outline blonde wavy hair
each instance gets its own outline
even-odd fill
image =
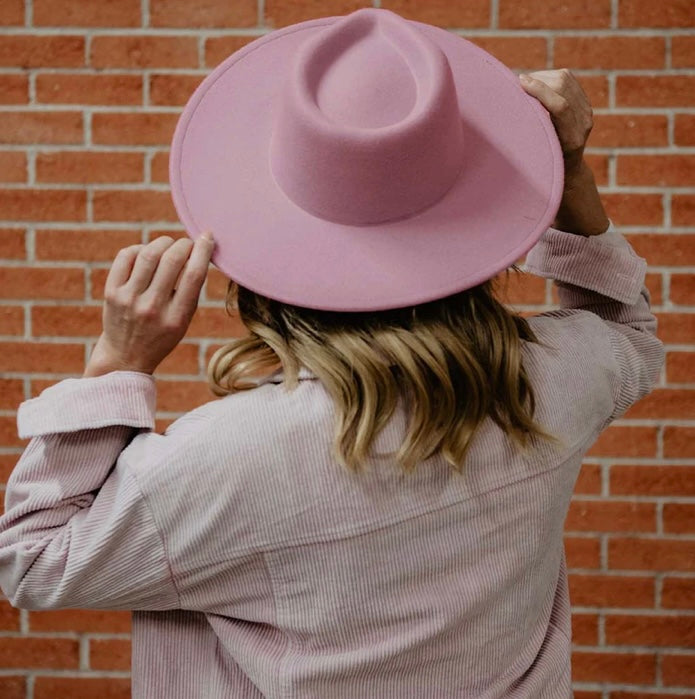
[[[478,427],[488,415],[527,453],[529,441],[539,438],[562,443],[533,420],[537,401],[522,362],[521,341],[540,343],[525,318],[512,313],[496,297],[498,276],[476,286],[442,299],[404,308],[373,312],[342,313],[298,307],[267,298],[230,280],[224,308],[231,315],[237,313],[249,333],[220,347],[210,358],[207,374],[209,386],[216,396],[253,389],[257,384],[248,378],[282,367],[286,389],[293,390],[298,384],[298,370],[302,364],[316,375],[331,395],[336,409],[333,455],[343,466],[358,471],[369,456],[372,443],[392,415],[402,395],[409,418],[407,435],[394,457],[407,472],[438,451],[457,472],[462,472],[466,454]]]

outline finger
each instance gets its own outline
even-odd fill
[[[177,240],[165,250],[160,259],[150,284],[144,295],[152,296],[160,303],[170,300],[177,281],[191,252],[193,244],[190,238],[182,238]]]
[[[210,259],[215,247],[214,240],[209,240],[204,237],[200,237],[196,240],[190,255],[181,274],[178,286],[173,296],[171,306],[173,313],[185,315],[192,312],[196,307],[202,286],[207,276]]]
[[[105,297],[113,294],[117,288],[125,284],[129,278],[135,261],[139,252],[144,247],[143,243],[129,246],[120,250],[117,254],[111,267],[106,280],[104,290]]]
[[[546,83],[539,79],[529,77],[525,80],[521,79],[521,83],[525,91],[539,100],[555,120],[563,120],[567,118],[569,110],[567,108],[568,104],[568,100],[554,90]]]
[[[125,285],[132,292],[136,294],[141,294],[148,288],[163,252],[175,241],[169,236],[160,236],[143,247],[140,251],[135,261],[132,272],[130,277]]]

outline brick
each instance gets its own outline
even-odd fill
[[[119,229],[112,230],[108,229],[71,230],[57,229],[38,229],[35,233],[35,247],[36,259],[41,260],[112,261],[120,249],[143,242],[140,229],[125,230]]]
[[[655,233],[634,234],[630,233],[625,235],[637,254],[647,260],[650,265],[657,266],[688,266],[695,265],[695,234],[677,234]]]
[[[693,22],[692,5],[691,0],[665,0],[656,4],[647,0],[621,0],[618,9],[618,27],[646,27],[650,28],[665,27],[691,27]]]
[[[10,416],[0,416],[0,444],[4,447],[18,447],[23,446],[28,443],[28,439],[21,440],[17,433],[16,415]],[[0,650],[2,647],[0,644]]]
[[[695,76],[691,75],[618,75],[616,79],[616,106],[663,107],[695,106]]]
[[[617,160],[616,181],[618,185],[651,186],[669,187],[674,186],[687,186],[695,180],[695,155],[680,154],[668,155],[627,155],[619,154]]]
[[[695,305],[695,278],[690,274],[674,274],[671,275],[670,296],[670,300],[674,303],[680,305]]]
[[[616,226],[631,225],[658,226],[663,225],[664,220],[663,199],[661,194],[608,193],[600,195],[607,213]],[[625,157],[621,155],[619,158]]]
[[[664,427],[663,438],[663,456],[666,458],[682,458],[695,457],[695,427],[677,426],[667,426]]]
[[[564,542],[568,569],[587,569],[598,568],[600,565],[600,542],[598,538],[578,537],[564,536]]]
[[[205,76],[202,75],[172,74],[155,74],[150,76],[150,103],[154,105],[163,106],[174,106],[185,105]]]
[[[645,279],[645,283],[650,293],[652,307],[663,304],[663,296],[662,292],[663,280],[663,275],[660,273],[647,273]]]
[[[606,614],[605,625],[606,643],[610,645],[638,645],[661,646],[695,646],[695,617],[682,617],[650,615],[646,616],[633,614]]]
[[[92,135],[94,144],[123,145],[169,145],[172,139],[174,131],[179,115],[166,113],[95,113],[92,118]]]
[[[10,306],[2,305],[0,308],[0,335],[23,335],[24,331],[24,309],[20,306]]]
[[[26,259],[27,254],[26,250],[25,235],[25,230],[17,228],[0,228],[0,258],[7,259]]]
[[[654,577],[633,577],[597,574],[582,574],[574,573],[568,576],[571,602],[573,606],[592,607],[635,608],[653,608],[655,600],[655,590]]]
[[[571,629],[572,643],[580,645],[594,645],[598,643],[598,614],[585,614],[573,613],[571,619]]]
[[[20,379],[0,378],[0,409],[13,410],[24,400],[24,392],[23,381]],[[3,610],[0,606],[0,612]]]
[[[668,533],[683,534],[690,534],[695,533],[695,505],[686,503],[664,503],[662,514],[664,532]]]
[[[0,5],[0,25],[23,25],[25,21],[24,0],[4,0]]]
[[[3,666],[7,668],[37,668],[66,669],[77,668],[79,661],[79,644],[78,640],[59,638],[37,638],[3,637],[0,641],[0,657],[2,657]]]
[[[169,181],[169,151],[158,151],[153,156],[150,164],[151,182],[166,183]]]
[[[672,224],[678,226],[690,226],[695,225],[695,195],[681,194],[673,194],[671,204]]]
[[[0,371],[25,372],[60,373],[82,373],[84,369],[84,360],[85,352],[83,344],[70,343],[24,342],[0,342]]]
[[[689,313],[663,313],[655,312],[658,324],[658,335],[661,340],[666,343],[691,343],[695,341],[695,314]]]
[[[656,451],[657,447],[656,440],[657,431],[655,427],[645,426],[625,426],[612,424],[602,432],[597,440],[587,452],[586,456],[601,457],[656,457]]]
[[[130,640],[122,639],[90,639],[89,644],[89,665],[91,670],[120,671],[129,671],[131,668],[131,661],[132,649]]]
[[[198,345],[191,343],[179,343],[169,355],[160,363],[155,372],[156,377],[168,375],[187,374],[198,374],[199,370],[198,363]]]
[[[84,271],[79,268],[58,267],[54,268],[22,266],[0,267],[0,293],[4,298],[19,299],[33,299],[37,298],[60,299],[73,299],[84,298]]]
[[[205,66],[209,68],[214,67],[247,44],[263,35],[261,34],[257,36],[250,36],[246,35],[240,36],[230,36],[228,35],[208,38],[205,43]]]
[[[0,74],[0,104],[12,105],[27,104],[29,100],[29,88],[28,77],[23,74],[15,74],[8,73],[4,74]]]
[[[230,338],[240,337],[248,333],[241,323],[237,315],[229,316],[223,308],[199,306],[196,311],[188,330],[185,339],[214,337],[221,338]]]
[[[104,298],[104,288],[109,269],[99,268],[90,270],[90,276],[91,298],[96,300]]]
[[[95,221],[119,221],[130,222],[153,221],[167,221],[172,222],[178,220],[169,191],[147,190],[101,190],[93,192],[93,213]]]
[[[97,633],[131,633],[131,613],[126,611],[114,611],[63,609],[34,612],[29,612],[29,629],[34,632],[74,632]]]
[[[572,655],[572,673],[574,682],[607,682],[639,684],[650,684],[654,682],[656,670],[656,656],[652,653],[620,653],[608,652],[574,651]]]
[[[691,67],[695,67],[695,36],[691,35],[673,35],[671,39],[671,63],[674,68]]]
[[[142,182],[144,177],[144,157],[143,153],[122,152],[65,151],[38,153],[36,160],[36,178],[38,182],[63,183],[105,183]]]
[[[204,27],[249,27],[257,24],[257,3],[253,0],[238,0],[234,2],[220,2],[216,0],[200,0],[194,4],[187,0],[150,0],[150,25],[154,27],[179,27],[183,28]]]
[[[130,699],[131,695],[130,679],[114,677],[99,678],[89,677],[63,677],[37,676],[35,680],[34,699]]]
[[[512,70],[525,70],[529,71],[544,70],[547,65],[547,55],[548,51],[547,40],[543,37],[503,36],[474,36],[462,35],[466,39],[470,41],[494,56]]]
[[[554,67],[559,68],[568,67],[572,69],[663,69],[665,65],[665,39],[661,37],[639,37],[616,34],[607,36],[556,36],[554,42]]]
[[[624,569],[666,571],[695,571],[695,540],[663,539],[646,539],[623,537],[612,537],[608,543],[608,564],[611,569]]]
[[[631,147],[668,146],[668,125],[666,115],[635,115],[613,114],[593,114],[593,127],[586,147]]]
[[[31,308],[32,333],[33,337],[52,336],[87,336],[96,337],[102,332],[102,306],[35,306]]]
[[[695,415],[695,391],[686,389],[660,388],[655,388],[651,393],[640,400],[628,409],[624,416],[626,419],[641,418],[646,417],[656,419],[664,418],[685,419],[693,419]]]
[[[575,484],[574,494],[601,494],[601,469],[600,465],[583,463],[579,475]]]
[[[545,300],[545,294],[546,284],[545,279],[529,273],[517,273],[512,270],[507,277],[504,271],[495,276],[496,291],[495,296],[504,304],[543,304]]]
[[[610,26],[611,8],[610,0],[566,0],[560,3],[548,3],[543,0],[530,0],[520,3],[515,0],[499,0],[499,14],[498,27],[506,28],[601,28]]]
[[[36,93],[38,101],[44,103],[111,105],[141,105],[143,98],[143,84],[141,75],[125,74],[77,74],[49,73],[47,74],[38,74],[36,80]]]
[[[15,144],[75,144],[83,142],[83,118],[81,112],[50,112],[44,111],[38,112],[26,111],[0,112],[0,142]]]
[[[26,678],[23,676],[0,676],[0,695],[5,699],[25,699],[26,695]]]
[[[0,630],[5,631],[20,631],[19,610],[13,607],[6,600],[0,600]]]
[[[199,381],[185,381],[181,380],[171,381],[157,380],[157,410],[171,412],[187,412],[216,399],[205,382]]]
[[[27,161],[25,152],[15,151],[0,151],[0,179],[2,182],[19,183],[25,183],[27,179]]]
[[[85,40],[84,36],[67,35],[37,36],[38,35],[5,35],[0,45],[0,66],[23,68],[37,68],[58,67],[62,68],[79,67],[85,65]]]
[[[668,576],[663,579],[661,599],[661,606],[670,609],[695,609],[695,578],[683,578]]]
[[[228,288],[230,282],[229,278],[216,268],[214,267],[210,269],[204,289],[205,298],[209,300],[226,300]]]
[[[574,699],[603,699],[603,694],[600,692],[577,690],[574,693]]]
[[[169,425],[171,425],[177,419],[172,417],[173,418],[155,418],[155,427],[154,431],[158,434],[164,434]]]
[[[9,190],[0,190],[0,219],[23,221],[41,221],[54,220],[75,221],[84,220],[86,215],[86,193],[80,190],[40,189],[13,189]]]
[[[654,503],[645,503],[610,501],[591,501],[575,499],[571,502],[565,524],[565,531],[588,532],[632,532],[656,532],[656,507]]]
[[[470,0],[464,3],[451,3],[446,0],[428,0],[428,2],[415,2],[411,0],[382,0],[380,7],[393,11],[405,18],[445,28],[466,27],[488,27],[490,23],[490,6],[486,0]],[[340,0],[323,1],[314,3],[306,1],[302,4],[283,2],[279,0],[266,0],[266,17],[273,17],[277,27],[319,15],[319,9],[328,4],[329,14],[345,14],[369,3],[362,4]]]
[[[610,494],[627,495],[654,496],[695,496],[695,467],[688,466],[668,465],[649,466],[613,464],[610,468]]]
[[[695,655],[691,654],[685,655],[674,655],[662,654],[662,676],[663,684],[667,686],[695,686]]]
[[[141,36],[97,36],[92,39],[90,50],[90,65],[95,68],[198,68],[198,55],[197,38],[188,36]]]
[[[6,483],[20,456],[19,452],[18,454],[0,454],[0,480],[2,483]]]
[[[108,2],[90,2],[86,3],[82,0],[33,0],[33,20],[35,25],[54,26],[80,26],[89,27],[93,26],[114,27],[135,27],[141,25],[141,5],[140,0],[112,0]]]

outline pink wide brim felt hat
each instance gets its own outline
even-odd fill
[[[564,184],[563,154],[548,111],[535,98],[525,93],[513,71],[475,44],[444,29],[406,19],[387,9],[364,8],[343,16],[314,19],[280,29],[256,39],[227,58],[201,83],[184,109],[175,132],[170,159],[170,179],[175,207],[191,239],[211,230],[217,243],[211,261],[223,274],[255,292],[288,304],[324,310],[354,312],[403,307],[434,300],[480,284],[521,259],[551,224],[559,207]]]

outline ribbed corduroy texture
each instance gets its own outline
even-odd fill
[[[562,533],[565,516],[583,455],[605,426],[651,390],[665,360],[644,278],[646,264],[613,226],[605,235],[588,239],[550,228],[525,259],[528,271],[558,279],[561,309],[528,319],[545,346],[524,344],[524,360],[539,402],[535,417],[565,442],[563,449],[544,445],[526,459],[490,420],[482,424],[461,477],[435,456],[407,477],[389,459],[373,459],[366,474],[350,474],[331,460],[332,405],[320,382],[304,369],[298,390],[287,393],[278,374],[249,392],[211,401],[174,422],[164,435],[154,433],[155,385],[153,377],[136,372],[115,372],[101,377],[64,380],[18,407],[18,431],[31,440],[6,485],[6,513],[0,520],[0,587],[14,605],[34,610],[67,607],[134,610],[132,681],[134,699],[220,699],[232,697],[430,698],[441,697],[562,699],[571,696],[570,613]],[[403,439],[407,418],[400,409],[377,440],[375,453],[394,450]]]

